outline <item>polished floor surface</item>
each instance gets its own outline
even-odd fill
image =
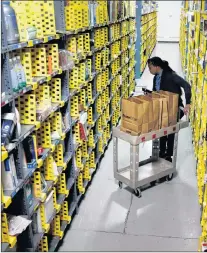
[[[178,174],[171,182],[165,182],[143,191],[142,198],[137,198],[127,188],[119,189],[114,179],[113,174],[113,151],[111,142],[98,170],[94,176],[93,181],[86,194],[80,206],[79,212],[74,218],[70,228],[65,236],[59,251],[197,251],[198,247],[198,238],[200,235],[200,212],[198,201],[195,168],[195,162],[192,145],[191,136],[191,130],[188,128],[180,131],[179,136],[177,168]],[[182,73],[181,69],[178,44],[168,44],[159,43],[154,50],[153,54],[161,57],[168,61],[171,67],[180,74]],[[121,167],[127,166],[129,162],[129,146],[123,142],[119,142],[119,163]],[[147,158],[151,153],[151,143],[142,144],[140,149],[141,159]],[[147,68],[142,76],[141,83],[150,88],[152,85],[152,77]]]

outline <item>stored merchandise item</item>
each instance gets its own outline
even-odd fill
[[[25,153],[26,160],[27,164],[27,168],[30,169],[35,167],[36,166],[37,158],[37,153],[36,149],[37,151],[36,144],[36,136],[34,135],[30,135],[32,136],[28,136],[26,139],[22,140],[24,141],[22,142]]]
[[[5,190],[13,191],[17,186],[18,185],[18,181],[17,177],[16,168],[13,155],[12,153],[9,158],[8,158],[3,162],[2,163],[1,174],[1,178],[4,191]]]
[[[27,202],[29,206],[29,209],[33,204],[33,200],[34,200],[33,196],[32,187],[32,183],[30,179],[25,183],[25,187]]]
[[[26,78],[25,74],[24,69],[20,61],[20,57],[18,56],[16,57],[14,57],[13,60],[15,71],[17,75],[19,89],[21,89],[25,87],[26,85]]]
[[[8,215],[9,229],[9,235],[13,236],[21,234],[25,229],[26,231],[26,229],[32,221],[27,219],[26,218],[22,216],[18,216]]]
[[[12,89],[15,93],[16,92],[19,90],[19,86],[18,83],[19,85],[17,74],[15,70],[14,64],[12,60],[13,59],[9,59],[9,64],[11,76],[11,81]]]
[[[10,2],[8,1],[3,1],[3,10],[5,18],[6,31],[7,35],[7,43],[10,44],[18,43],[19,41],[19,33],[17,24],[16,15],[13,9],[10,5]]]
[[[52,216],[54,212],[55,208],[54,209],[53,197],[54,191],[51,191],[51,192],[46,199],[43,205],[44,205],[45,211],[45,217],[46,223],[48,223]]]
[[[37,31],[36,27],[32,26],[33,27],[28,27],[26,30],[27,41],[28,40],[34,40],[36,38],[37,32]]]
[[[19,112],[15,106],[15,112],[17,124],[17,136],[20,137],[21,133],[21,128],[20,117]]]
[[[68,70],[73,68],[75,64],[74,63],[73,57],[73,53],[66,50],[59,50],[59,66],[60,66],[62,70]]]
[[[13,135],[15,128],[17,122],[15,113],[5,113],[7,114],[3,114],[2,118],[2,122],[1,137],[1,145],[6,146],[10,141]]]

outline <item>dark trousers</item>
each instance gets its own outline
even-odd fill
[[[169,134],[171,135],[161,137],[160,140],[160,154],[163,155],[169,156],[173,156],[174,141],[175,135],[176,134]],[[178,120],[179,119],[181,119],[184,115],[183,111],[181,110],[179,110]]]

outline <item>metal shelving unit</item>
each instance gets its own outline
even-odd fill
[[[157,41],[157,6],[156,1],[137,1],[137,4],[136,15],[138,18],[138,20],[136,24],[137,26],[137,30],[136,51],[136,58],[137,62],[136,69],[136,79],[139,79],[142,75],[146,67],[147,63],[147,61],[150,57],[156,45]]]
[[[192,91],[191,110],[190,119],[192,130],[195,155],[197,162],[197,173],[198,189],[199,203],[201,206],[201,221],[202,233],[200,239],[199,251],[204,251],[207,240],[207,213],[206,198],[207,194],[206,189],[207,165],[206,163],[207,159],[207,118],[206,114],[207,102],[207,57],[207,40],[205,24],[207,21],[207,11],[205,5],[205,1],[185,1],[182,10],[181,16],[180,39],[180,50],[181,54],[183,71],[187,80],[188,80],[192,87]]]
[[[106,1],[96,1],[99,7],[96,18],[98,24],[91,26],[89,21],[87,5],[88,1],[70,2],[70,7],[65,0],[45,1],[42,6],[40,1],[13,1],[12,3],[18,17],[18,10],[23,8],[28,9],[28,15],[39,15],[31,12],[32,6],[41,9],[43,20],[33,19],[34,23],[39,21],[41,25],[38,31],[38,38],[30,41],[24,41],[14,45],[7,45],[4,14],[1,9],[2,21],[2,92],[6,92],[1,104],[2,114],[15,111],[15,105],[20,113],[21,133],[19,137],[16,129],[12,141],[6,146],[2,146],[2,163],[13,153],[15,159],[15,163],[19,185],[12,191],[5,191],[2,186],[2,251],[55,251],[59,242],[63,237],[66,228],[70,223],[73,216],[77,211],[82,197],[85,193],[100,162],[111,138],[112,127],[118,125],[121,109],[120,104],[122,96],[126,98],[134,91],[135,83],[135,53],[136,29],[133,2],[120,1],[125,7],[119,18],[114,20],[108,18]],[[19,55],[26,74],[27,86],[16,93],[12,91],[11,78],[9,68],[9,59],[13,55]],[[23,168],[23,141],[32,135],[39,146],[43,147],[43,152],[30,167],[26,168],[26,174]],[[10,236],[8,232],[8,214],[22,215],[34,221],[19,236]],[[71,50],[71,43],[75,41],[82,52],[74,52],[74,67],[69,70],[62,70],[57,62],[59,49]],[[39,99],[47,98],[48,94],[52,100],[51,107],[45,115],[36,116],[36,104]],[[88,115],[87,140],[81,140],[79,118],[85,111]],[[45,200],[52,191],[54,211],[46,221]],[[33,218],[40,209],[42,232],[37,232],[34,228],[36,224]],[[28,184],[32,186],[33,192],[33,204],[29,205],[26,188]],[[48,72],[48,49],[54,60],[52,64],[52,71]],[[62,118],[69,113],[68,127],[62,128]],[[81,9],[83,14],[77,13],[77,19],[68,19],[73,12]],[[59,131],[60,137],[54,141],[51,137],[52,131]],[[50,168],[53,161],[57,164],[58,175]],[[43,190],[41,183],[41,173],[48,186]],[[86,62],[88,63],[89,71],[88,77],[84,76]],[[25,15],[21,12],[24,23],[28,22]],[[51,14],[49,20],[44,16],[47,12]],[[44,63],[38,61],[37,53]],[[24,60],[27,55],[29,62]],[[71,4],[78,5],[74,8]],[[82,20],[81,15],[85,15]]]

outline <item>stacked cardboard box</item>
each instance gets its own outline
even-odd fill
[[[128,133],[132,135],[138,135],[158,130],[166,127],[175,125],[177,123],[178,115],[178,95],[170,92],[164,91],[160,91],[158,92],[153,92],[146,95],[135,96],[128,99],[122,99],[122,115],[121,130]]]

